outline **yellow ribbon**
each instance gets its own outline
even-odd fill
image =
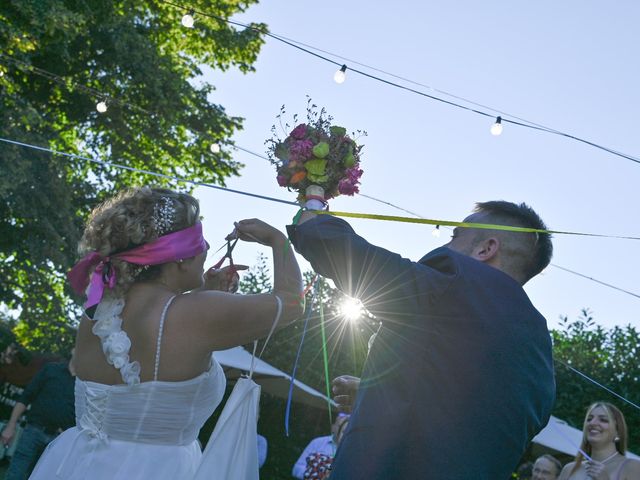
[[[448,226],[467,228],[474,228],[531,233],[558,234],[622,239],[633,240],[640,240],[640,237],[610,235],[589,233],[549,230],[503,225],[479,223],[467,222],[459,222],[444,220],[418,218],[362,213],[319,210],[313,213],[343,217],[354,218],[411,223]]]

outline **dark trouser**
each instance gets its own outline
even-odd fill
[[[27,424],[23,431],[16,449],[11,460],[9,467],[5,476],[5,480],[27,480],[42,453],[46,447],[56,436],[56,434],[47,433],[43,428],[32,424]]]

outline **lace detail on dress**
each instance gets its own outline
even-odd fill
[[[86,401],[85,406],[85,410],[79,419],[78,424],[81,429],[87,431],[91,437],[106,441],[107,437],[103,430],[104,421],[107,409],[108,391],[101,389],[95,389],[85,385],[85,395]]]
[[[126,332],[121,329],[122,321],[121,314],[124,307],[124,300],[121,298],[114,298],[105,296],[97,307],[93,320],[96,321],[91,331],[100,338],[105,356],[108,363],[112,365],[120,371],[123,381],[128,385],[132,385],[140,383],[140,365],[138,361],[129,362],[129,351],[131,346],[131,342]]]

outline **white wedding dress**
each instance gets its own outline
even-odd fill
[[[199,431],[221,401],[225,390],[226,380],[222,369],[213,356],[209,370],[190,380],[171,382],[157,380],[157,366],[153,381],[133,384],[106,385],[77,379],[75,388],[76,426],[62,433],[47,447],[30,478],[37,480],[54,479],[77,480],[151,479],[156,480],[227,479],[258,479],[256,427],[260,388],[251,379],[240,379],[224,409],[203,458],[201,447],[197,439]],[[161,317],[159,339],[161,333],[170,299]],[[220,461],[220,450],[232,455]],[[156,367],[159,363],[160,348],[156,353]],[[115,333],[123,332],[118,324]]]

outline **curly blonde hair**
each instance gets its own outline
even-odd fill
[[[199,202],[190,195],[163,188],[137,187],[124,190],[97,206],[90,215],[78,247],[78,253],[82,256],[94,251],[105,257],[155,240],[160,236],[192,226],[199,220]],[[136,280],[148,280],[157,276],[161,266],[153,266],[143,269],[136,265],[114,258],[111,262],[116,271],[117,282],[113,293],[117,296],[122,295]],[[163,205],[169,205],[172,210],[169,222],[158,227],[158,208]]]

